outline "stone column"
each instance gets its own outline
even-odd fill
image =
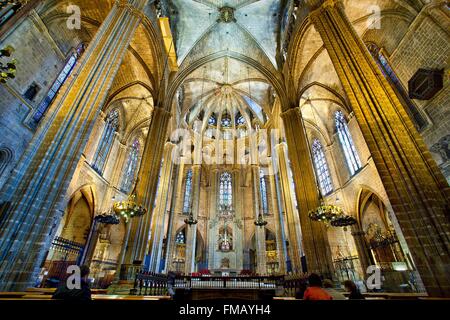
[[[187,225],[186,234],[186,249],[185,270],[185,274],[188,275],[195,271],[196,246],[197,234],[197,223],[192,225]],[[199,207],[200,199],[201,175],[201,164],[196,164],[192,166],[192,209],[192,213],[194,220],[198,220]]]
[[[100,223],[94,219],[88,236],[83,254],[79,262],[80,265],[85,265],[90,266],[93,257],[96,249],[96,247],[100,233],[100,232],[105,225]]]
[[[148,270],[152,272],[160,272],[160,265],[162,254],[163,244],[163,240],[165,229],[166,212],[169,193],[169,188],[171,184],[173,163],[172,158],[172,152],[175,145],[170,142],[166,142],[164,149],[164,162],[159,180],[159,185],[158,189],[156,206],[153,211],[152,216],[151,231],[149,243],[149,248],[148,252],[149,256],[149,261]]]
[[[150,231],[151,224],[154,204],[158,185],[158,181],[166,138],[168,124],[170,117],[170,113],[159,107],[155,107],[153,112],[148,134],[143,153],[138,175],[139,179],[136,188],[137,198],[137,202],[143,204],[148,210],[147,214],[139,218],[135,218],[130,221],[131,226],[130,237],[128,240],[128,247],[125,253],[124,264],[131,264],[135,261],[143,262],[146,254],[148,253],[150,232],[154,238],[154,230],[156,224],[152,226],[152,230]],[[171,155],[163,161],[172,161]]]
[[[244,220],[242,207],[243,195],[240,191],[241,187],[241,179],[239,167],[235,164],[231,170],[232,174],[232,187],[233,196],[232,201],[234,212],[234,219],[228,222],[232,229],[233,235],[233,249],[235,252],[235,264],[234,269],[239,270],[243,270],[244,250],[244,243],[245,239],[243,230],[245,229],[244,226],[245,218]],[[233,268],[231,263],[230,267]]]
[[[282,143],[275,146],[277,162],[282,193],[284,201],[284,208],[286,213],[287,227],[288,231],[287,232],[289,244],[289,254],[293,272],[302,270],[301,263],[301,257],[303,253],[302,246],[302,238],[300,226],[300,220],[294,205],[294,199],[292,199],[291,186],[289,175],[287,157],[287,148],[285,143]]]
[[[363,273],[365,274],[368,267],[375,264],[371,255],[370,249],[365,238],[365,232],[361,230],[359,226],[355,225],[354,224],[351,228],[351,233],[354,239],[355,244],[358,254],[359,259]]]
[[[450,296],[450,279],[447,274],[450,269],[450,229],[448,216],[450,192],[448,184],[436,164],[400,101],[372,58],[365,45],[346,16],[342,2],[337,0],[328,0],[319,8],[310,14],[311,20],[321,36],[345,91],[373,158],[415,263],[429,294],[433,296]]]
[[[308,272],[314,272],[330,278],[334,275],[334,271],[331,252],[325,226],[323,223],[312,221],[308,216],[309,211],[316,209],[319,204],[319,196],[309,146],[307,142],[306,134],[302,117],[298,108],[290,108],[282,114],[288,148],[289,158],[291,162],[299,215],[302,234],[303,249],[306,257]]]
[[[216,257],[215,253],[217,247],[216,236],[218,233],[218,228],[217,224],[213,225],[213,221],[215,220],[217,215],[218,197],[218,178],[219,169],[216,167],[211,168],[210,192],[209,196],[210,200],[209,215],[210,218],[208,228],[209,232],[207,237],[208,241],[207,245],[208,249],[208,269],[216,268],[215,261]]]
[[[169,221],[166,239],[166,257],[165,259],[166,263],[164,272],[168,273],[166,272],[173,270],[172,265],[172,255],[174,248],[175,243],[176,231],[177,231],[174,226],[176,222],[176,217],[177,213],[176,209],[177,205],[177,201],[182,198],[182,190],[184,174],[184,163],[182,159],[179,165],[176,166],[174,171],[175,177],[173,185],[171,204],[169,216]]]
[[[117,192],[115,186],[118,186],[119,182],[121,179],[122,168],[124,164],[124,159],[127,155],[127,146],[119,142],[118,152],[112,173],[113,173],[104,193],[101,202],[97,204],[97,210],[96,215],[107,213],[112,210],[113,202],[113,198]],[[88,239],[84,254],[81,263],[89,266],[96,250],[97,245],[100,232],[106,225],[98,223],[94,219]],[[123,223],[122,221],[119,223]]]
[[[284,223],[282,217],[282,207],[278,206],[279,202],[275,179],[276,178],[273,166],[272,160],[269,166],[269,174],[268,174],[270,190],[271,197],[270,197],[272,205],[273,211],[273,216],[275,224],[277,249],[278,259],[280,267],[279,272],[282,274],[286,274],[287,266],[286,267],[287,257],[286,246],[285,242],[284,231]]]
[[[32,285],[38,274],[40,265],[50,244],[64,211],[65,201],[64,196],[93,127],[126,51],[143,14],[141,11],[148,0],[130,0],[116,3],[91,42],[86,52],[51,107],[44,123],[40,126],[12,174],[0,193],[1,202],[8,203],[1,210],[5,218],[0,227],[0,290],[23,290]]]
[[[257,255],[257,272],[260,276],[266,274],[266,254],[265,231],[265,227],[255,226],[256,255]],[[263,214],[262,211],[260,201],[260,168],[258,165],[252,164],[253,188],[253,197],[255,216],[255,220],[257,219],[259,214]]]

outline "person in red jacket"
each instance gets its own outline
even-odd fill
[[[312,273],[308,278],[308,282],[309,286],[308,287],[304,293],[303,299],[306,300],[332,300],[332,296],[325,290],[322,287],[322,281],[319,275]]]

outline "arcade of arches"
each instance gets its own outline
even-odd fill
[[[434,0],[299,0],[295,1],[179,0],[70,0],[14,1],[22,5],[0,19],[0,49],[10,45],[15,49],[11,56],[18,60],[16,77],[0,85],[0,289],[19,291],[35,285],[50,285],[61,278],[69,264],[89,264],[94,287],[122,290],[138,268],[157,273],[292,275],[315,272],[339,282],[350,279],[363,284],[368,266],[376,265],[382,270],[384,291],[426,292],[432,296],[450,296],[449,214],[450,148],[450,100],[448,69],[450,19],[447,1]],[[418,70],[444,70],[443,87],[424,99],[412,99],[408,83]],[[307,214],[321,203],[337,205],[357,222],[351,226],[336,227],[311,220]],[[111,214],[114,202],[127,199],[133,192],[136,201],[147,209],[146,214],[105,225],[97,216]]]

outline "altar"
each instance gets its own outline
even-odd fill
[[[225,269],[221,268],[223,269],[215,269],[211,270],[211,274],[214,276],[225,277],[234,277],[239,275],[240,271],[235,269]]]

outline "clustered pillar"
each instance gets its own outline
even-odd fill
[[[317,9],[310,14],[310,19],[321,36],[345,91],[368,146],[417,268],[429,294],[435,296],[450,296],[450,279],[447,274],[450,269],[450,229],[448,216],[450,188],[436,164],[409,116],[390,85],[378,68],[362,40],[358,35],[345,13],[342,0],[327,0]]]
[[[278,167],[281,187],[282,191],[284,207],[286,214],[287,233],[289,241],[289,248],[288,250],[291,264],[291,268],[294,272],[298,272],[302,270],[301,263],[301,256],[303,252],[299,217],[292,198],[290,179],[288,170],[287,151],[286,143],[280,143],[279,145],[275,146],[277,163]]]
[[[193,224],[191,225],[187,225],[186,240],[186,249],[185,270],[185,274],[188,275],[195,271],[195,266],[197,234],[197,224]],[[192,197],[192,205],[191,210],[194,220],[198,219],[199,204],[200,196],[201,169],[201,165],[197,164],[192,166],[192,184],[193,188]]]
[[[124,258],[121,262],[124,265],[131,265],[134,263],[142,265],[147,254],[151,254],[150,250],[159,250],[160,246],[160,233],[156,230],[158,225],[162,224],[163,215],[158,211],[153,210],[157,193],[160,170],[164,169],[162,164],[168,124],[170,117],[170,113],[159,107],[155,107],[152,116],[152,120],[150,125],[138,175],[139,179],[136,188],[137,197],[136,198],[137,203],[143,204],[148,211],[145,216],[131,219],[128,233],[127,245],[123,254]],[[167,171],[172,164],[171,153],[172,144],[168,143],[166,148],[165,163],[169,162],[166,167]],[[156,269],[157,263],[154,259],[151,267]],[[169,180],[163,183],[169,183]]]
[[[306,257],[307,267],[307,271],[317,273],[325,277],[333,278],[334,270],[332,259],[326,228],[323,223],[313,221],[309,218],[308,214],[310,210],[315,210],[319,204],[319,196],[315,177],[313,169],[313,165],[302,118],[298,108],[290,108],[282,114],[286,135],[289,157],[291,161],[299,214],[302,235],[303,249]]]
[[[33,285],[38,274],[40,265],[43,260],[64,211],[65,201],[64,196],[85,146],[127,49],[143,14],[142,10],[148,0],[131,0],[116,2],[95,36],[68,83],[51,107],[43,125],[39,128],[18,164],[0,193],[1,202],[6,204],[1,209],[1,215],[5,217],[0,228],[0,290],[23,290]]]

